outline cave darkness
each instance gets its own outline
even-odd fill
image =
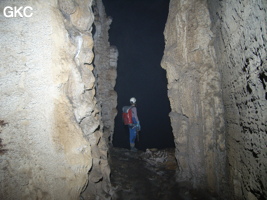
[[[163,56],[164,48],[164,37],[163,33],[168,14],[169,6],[169,0],[103,0],[106,12],[113,20],[109,32],[109,38],[110,44],[116,46],[119,52],[117,71],[117,77],[115,89],[118,95],[118,104],[117,106],[118,114],[115,120],[115,127],[113,139],[113,147],[129,148],[129,134],[128,127],[122,124],[122,107],[129,104],[129,99],[134,96],[137,100],[138,115],[141,125],[140,140],[136,143],[136,147],[143,150],[147,148],[163,148],[174,147],[174,140],[169,116],[170,108],[169,100],[167,96],[167,84],[166,71],[160,67],[160,63]]]

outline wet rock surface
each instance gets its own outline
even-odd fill
[[[147,149],[145,152],[143,151],[132,152],[127,149],[113,148],[110,151],[111,181],[114,193],[112,199],[121,200],[155,200],[159,199],[164,200],[195,200],[199,199],[212,200],[217,200],[204,192],[191,190],[189,185],[176,182],[175,177],[175,173],[177,165],[174,154],[174,149],[166,149],[162,150],[152,149]]]

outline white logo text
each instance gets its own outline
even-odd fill
[[[15,7],[8,6],[4,8],[3,12],[4,16],[8,18],[19,17],[28,17],[26,18],[32,17],[33,13],[31,12],[33,9],[33,8],[29,6],[23,7],[24,6],[19,7],[13,6]]]

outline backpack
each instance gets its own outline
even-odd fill
[[[133,124],[132,115],[132,109],[131,111],[132,106],[124,106],[122,109],[122,117],[124,125],[128,125]]]

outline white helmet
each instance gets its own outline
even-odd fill
[[[136,99],[137,98],[133,97],[130,99],[130,103],[135,104],[136,103]]]

